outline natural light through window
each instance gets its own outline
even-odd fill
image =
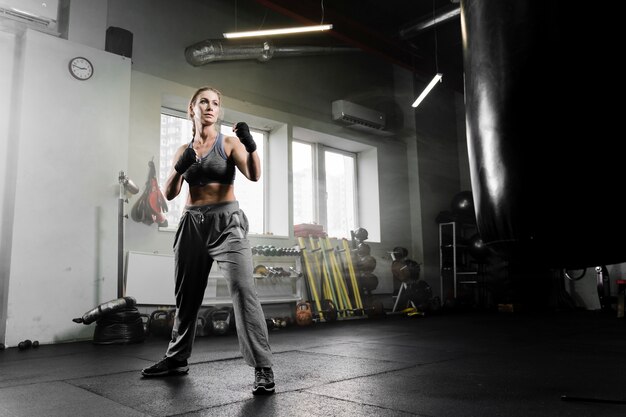
[[[247,179],[241,172],[237,171],[235,178],[235,195],[239,203],[240,207],[246,215],[249,221],[249,234],[262,234],[265,232],[264,221],[265,206],[264,201],[264,175],[262,174],[259,181],[253,182]],[[262,169],[264,166],[264,148],[265,142],[263,133],[250,127],[250,132],[257,145],[257,152],[261,161]],[[236,136],[232,129],[232,124],[222,124],[221,131],[225,136]]]
[[[332,151],[326,150],[324,155],[326,176],[325,180],[327,197],[326,203],[328,235],[335,237],[346,237],[350,236],[350,230],[355,228],[355,157]]]
[[[292,141],[292,149],[293,217],[295,225],[306,223],[322,224],[328,236],[339,238],[350,238],[350,231],[356,227],[357,220],[356,215],[357,211],[356,154],[354,153],[327,147],[320,144],[297,141]]]
[[[161,132],[159,178],[159,187],[163,190],[177,149],[183,144],[191,142],[192,136],[192,122],[182,115],[176,116],[176,115],[161,113]],[[164,213],[168,221],[168,228],[176,228],[187,199],[188,189],[185,181],[183,187],[178,197],[172,200],[167,202],[168,208],[168,212]]]
[[[293,168],[293,212],[294,224],[312,223],[315,221],[313,191],[313,157],[312,145],[295,141],[292,142]]]

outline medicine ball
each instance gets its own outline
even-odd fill
[[[360,227],[351,232],[352,233],[354,238],[361,242],[368,239],[368,231],[365,229]]]
[[[365,256],[370,255],[371,251],[371,249],[369,245],[366,243],[362,242],[357,245],[357,254],[360,256]]]
[[[376,266],[376,260],[373,256],[367,255],[362,257],[357,261],[357,263],[358,269],[362,272],[372,272],[375,270]]]
[[[363,272],[359,274],[359,283],[362,288],[367,291],[371,291],[377,288],[379,282],[377,276],[370,272]]]

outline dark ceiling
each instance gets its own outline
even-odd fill
[[[463,59],[459,1],[443,0],[341,0],[337,1],[321,0],[254,0],[259,4],[292,20],[299,25],[321,24],[323,15],[323,23],[332,23],[333,29],[324,35],[310,36],[306,38],[308,44],[338,45],[355,47],[412,71],[417,78],[425,82],[429,81],[436,72],[443,73],[443,82],[446,87],[463,92]]]

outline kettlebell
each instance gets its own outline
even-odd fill
[[[227,334],[230,328],[230,311],[226,309],[221,309],[217,310],[214,310],[211,315],[212,333],[218,335],[223,335]]]
[[[172,332],[174,316],[172,311],[161,310],[157,310],[152,313],[150,317],[149,324],[150,333],[156,336],[163,337],[170,337]]]
[[[313,322],[313,318],[310,303],[306,302],[299,302],[296,307],[296,323],[300,326],[310,326]]]
[[[332,321],[336,321],[338,317],[338,313],[336,307],[333,302],[333,301],[328,299],[324,299],[323,301],[322,299],[322,306],[324,317],[324,319],[328,322]]]

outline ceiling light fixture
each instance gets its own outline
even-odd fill
[[[435,58],[436,74],[434,77],[414,102],[412,105],[413,108],[416,108],[423,100],[432,89],[433,89],[437,82],[441,82],[443,74],[439,72],[438,63],[438,52],[437,33],[437,29],[435,25],[434,30],[435,52]],[[433,20],[435,17],[435,0],[433,0]]]
[[[437,73],[433,79],[430,82],[419,96],[412,105],[413,108],[417,107],[430,91],[433,89],[437,82],[441,82],[442,78],[442,74],[441,73]]]
[[[301,33],[319,31],[323,31],[332,29],[332,24],[327,24],[325,25],[307,26],[276,29],[261,30],[253,31],[237,32],[223,33],[224,38],[232,38],[255,37],[288,34]]]

